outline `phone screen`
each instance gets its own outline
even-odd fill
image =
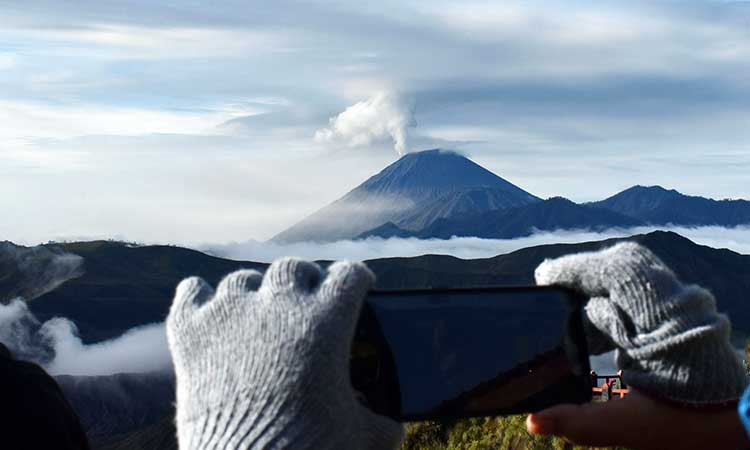
[[[588,362],[580,319],[580,302],[576,302],[568,291],[561,288],[517,288],[437,290],[374,292],[367,298],[352,349],[352,378],[354,386],[365,396],[365,401],[377,412],[404,420],[505,414],[533,411],[562,402],[582,402],[590,399],[590,382],[588,378]]]

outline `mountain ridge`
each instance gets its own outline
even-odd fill
[[[390,222],[358,236],[360,238],[375,236],[386,238],[393,237],[407,237],[448,239],[454,236],[473,237],[492,239],[509,239],[528,236],[537,231],[578,230],[601,231],[609,228],[641,226],[645,222],[605,209],[580,205],[562,197],[553,197],[546,200],[519,207],[492,210],[451,219],[437,219],[431,225],[416,232],[405,230]]]
[[[750,224],[750,201],[740,199],[732,200],[717,200],[700,196],[685,195],[673,189],[666,189],[658,185],[652,186],[644,186],[636,185],[601,201],[588,203],[591,206],[606,209],[636,218],[648,224],[659,225],[709,226],[714,225],[731,227]]]
[[[553,205],[555,196],[544,201],[457,153],[448,150],[434,149],[406,154],[340,198],[273,237],[273,242],[324,242],[365,238],[371,236],[392,237],[447,238],[455,235],[505,239],[527,236],[535,230],[600,230],[607,227],[622,228],[644,225],[704,226],[709,225],[727,226],[750,225],[750,200],[721,200],[685,195],[673,189],[666,189],[660,186],[633,186],[600,201],[579,204]]]

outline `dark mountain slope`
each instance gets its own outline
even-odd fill
[[[262,268],[266,266],[257,263],[232,261],[213,257],[197,251],[172,246],[130,246],[122,243],[102,241],[66,244],[55,244],[47,247],[80,255],[83,259],[85,274],[67,282],[56,289],[30,302],[30,309],[42,322],[58,315],[67,317],[75,321],[84,342],[94,342],[118,336],[124,331],[135,326],[165,320],[177,283],[185,277],[195,275],[201,276],[214,285],[227,273],[242,268]]]
[[[558,197],[520,207],[485,212],[447,219],[438,219],[431,225],[416,232],[411,232],[402,229],[391,222],[359,236],[399,237],[412,236],[422,238],[438,238],[447,239],[453,236],[471,236],[485,238],[507,239],[531,235],[535,230],[548,231],[563,229],[601,230],[616,227],[629,227],[643,225],[640,221],[615,212],[576,204],[566,199]]]
[[[170,413],[161,418],[157,423],[148,426],[132,432],[112,437],[107,440],[92,446],[94,450],[177,450],[178,448],[176,437],[176,431],[174,413]]]
[[[80,257],[66,252],[59,248],[41,246],[27,247],[16,245],[8,241],[0,242],[0,303],[4,303],[16,297],[21,297],[30,300],[53,290],[66,281],[79,276],[83,274],[83,262]]]
[[[391,221],[404,229],[415,230],[421,229],[441,217],[451,217],[468,212],[478,212],[490,208],[520,206],[539,200],[535,197],[457,153],[441,150],[430,150],[407,154],[339,199],[274,237],[273,240],[281,242],[306,241],[328,241],[353,238],[365,231]]]
[[[55,377],[66,398],[75,411],[89,439],[96,442],[112,435],[128,433],[158,422],[164,416],[170,413],[175,399],[175,386],[173,374],[120,374],[105,376],[59,376]]]
[[[502,210],[519,206],[516,196],[509,196],[507,191],[494,188],[479,188],[477,189],[463,190],[447,193],[434,200],[423,205],[420,209],[398,221],[399,228],[411,230],[421,230],[439,221],[454,218],[458,218],[490,211]],[[529,203],[535,204],[538,200]]]
[[[635,186],[602,201],[592,203],[588,205],[610,210],[639,219],[650,224],[664,225],[669,224],[694,226],[707,225],[733,226],[750,224],[750,201],[742,200],[715,200],[702,197],[684,195],[675,190],[667,190],[659,186],[644,187],[640,186]]]

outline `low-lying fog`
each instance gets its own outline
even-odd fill
[[[105,375],[119,373],[170,372],[172,368],[163,323],[146,324],[129,330],[117,338],[89,345],[83,344],[77,334],[75,323],[65,318],[55,318],[41,324],[31,313],[23,300],[17,299],[6,305],[0,305],[0,342],[5,343],[17,356],[38,362],[54,375]],[[486,258],[531,246],[554,243],[572,243],[626,236],[653,231],[653,228],[642,227],[634,229],[610,230],[603,232],[576,231],[540,232],[528,237],[508,240],[499,240],[464,237],[445,240],[429,240],[393,238],[389,239],[374,238],[358,241],[343,241],[328,243],[304,243],[282,244],[270,242],[251,242],[200,246],[203,251],[233,259],[269,262],[278,257],[292,255],[310,259],[347,259],[360,260],[398,256],[406,257],[427,254],[448,254],[462,258]],[[672,227],[666,228],[689,238],[695,242],[717,248],[727,248],[743,254],[750,254],[750,227],[725,228],[717,227],[703,227],[697,228]],[[592,367],[600,373],[612,373],[616,370],[610,354],[592,358]]]
[[[251,241],[222,244],[207,244],[196,246],[199,250],[229,259],[268,262],[283,256],[295,256],[316,260],[331,260],[340,259],[363,260],[391,257],[409,257],[427,254],[445,254],[467,259],[491,257],[531,246],[560,243],[576,243],[622,237],[651,232],[657,230],[672,231],[686,237],[699,244],[717,248],[726,248],[742,254],[750,254],[750,226],[730,228],[711,226],[691,228],[679,226],[670,227],[642,227],[604,230],[599,232],[582,230],[564,230],[549,232],[537,232],[527,237],[511,239],[486,239],[471,237],[454,237],[450,239],[384,238],[370,238],[356,241],[348,240],[324,243],[307,242],[285,243]]]
[[[37,362],[53,375],[108,375],[118,373],[139,373],[172,371],[172,365],[163,323],[147,324],[129,330],[117,338],[88,345],[83,344],[72,321],[66,318],[57,317],[43,323],[39,322],[22,299],[16,299],[6,305],[0,305],[0,342],[4,343],[17,357]]]

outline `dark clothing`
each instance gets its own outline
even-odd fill
[[[86,450],[90,449],[86,436],[76,415],[55,380],[36,364],[14,359],[7,349],[0,343],[0,447],[9,450],[37,450],[41,449]]]

